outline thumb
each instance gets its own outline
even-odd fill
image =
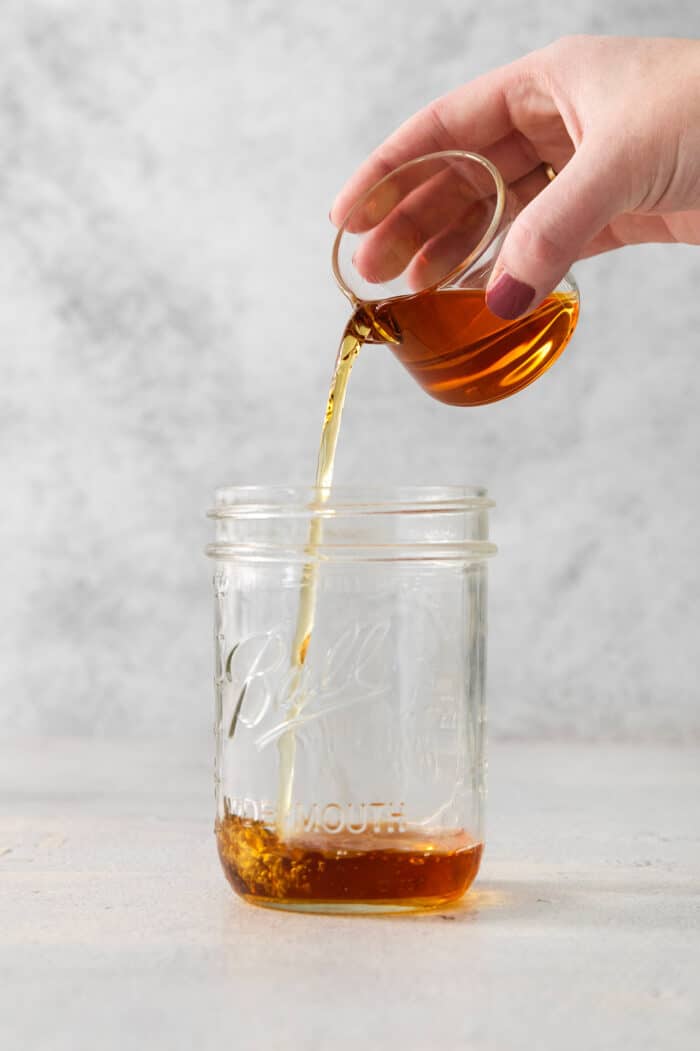
[[[506,236],[487,286],[485,303],[493,313],[505,319],[514,319],[534,307],[557,286],[584,247],[623,207],[619,207],[608,174],[603,171],[599,160],[606,155],[592,146],[580,148],[553,181],[531,201],[516,218]]]

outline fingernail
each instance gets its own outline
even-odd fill
[[[503,319],[512,320],[524,313],[532,301],[535,295],[535,289],[531,286],[514,278],[510,274],[504,272],[491,288],[486,291],[486,305],[495,314]]]

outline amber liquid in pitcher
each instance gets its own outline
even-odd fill
[[[505,321],[492,314],[486,305],[485,290],[456,288],[430,291],[378,305],[360,307],[354,314],[349,327],[360,322],[373,330],[368,342],[385,342],[426,392],[438,400],[451,405],[476,406],[503,399],[530,384],[551,366],[564,349],[576,325],[579,307],[577,294],[562,292],[551,293],[531,314],[514,321]]]
[[[229,883],[247,900],[267,905],[387,907],[410,908],[438,907],[462,897],[477,874],[484,845],[462,832],[432,832],[409,826],[403,831],[374,828],[358,834],[315,832],[299,837],[287,829],[292,802],[296,747],[294,723],[303,711],[304,700],[297,698],[295,675],[290,677],[287,731],[279,740],[279,781],[276,825],[227,813],[215,825],[219,855]],[[502,399],[526,386],[550,367],[565,347],[577,321],[578,299],[574,294],[552,293],[532,314],[515,321],[502,321],[487,309],[483,289],[435,290],[380,304],[359,304],[348,323],[339,349],[324,416],[315,481],[321,502],[329,496],[340,424],[350,372],[360,348],[365,343],[386,343],[428,394],[448,404],[474,406]],[[313,552],[322,541],[323,520],[313,517],[307,547],[309,559],[303,570],[291,666],[301,672],[313,638],[318,568]]]

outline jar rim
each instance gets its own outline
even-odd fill
[[[214,506],[206,513],[212,519],[238,518],[261,518],[328,517],[358,515],[380,515],[451,514],[462,511],[486,511],[496,506],[484,486],[466,486],[406,485],[376,486],[342,485],[324,489],[312,486],[276,485],[243,485],[216,488]]]

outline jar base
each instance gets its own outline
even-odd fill
[[[467,887],[459,896],[446,899],[365,902],[351,901],[316,901],[267,899],[248,894],[238,895],[248,903],[262,908],[283,911],[322,915],[339,915],[358,916],[412,914],[430,913],[451,908],[458,904],[467,892]]]

